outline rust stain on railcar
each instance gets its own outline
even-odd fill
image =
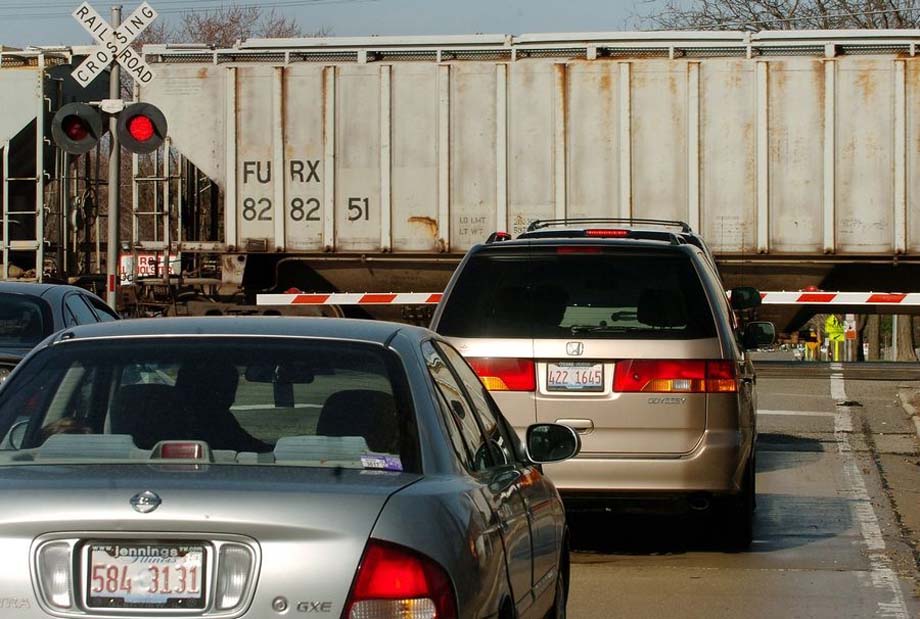
[[[920,115],[915,114],[913,110],[917,108],[920,103],[920,59],[916,58],[905,64],[906,97],[910,115],[912,119],[911,124],[917,126],[916,118]],[[916,142],[915,146],[916,152],[920,152],[920,131],[916,131],[914,138]]]
[[[823,114],[826,92],[826,85],[824,60],[815,60],[811,62],[812,68],[811,74],[815,84],[818,95],[818,99],[822,106],[822,116]]]
[[[770,60],[767,65],[769,86],[768,94],[771,99],[774,95],[773,89],[779,90],[785,88],[787,80],[789,68],[786,62],[775,60]]]
[[[326,121],[333,112],[334,114],[335,101],[329,102],[327,94],[327,82],[331,73],[331,79],[335,81],[336,73],[336,69],[333,65],[329,67],[324,67],[322,71],[321,86],[321,97],[323,108],[323,122],[322,130],[324,147],[330,144],[330,140],[334,140],[334,136],[327,133],[327,127],[328,123]],[[335,87],[333,83],[333,91]],[[334,134],[334,126],[332,133]]]
[[[560,100],[564,103],[567,96],[567,79],[568,75],[567,70],[567,65],[563,63],[558,63],[553,65],[555,71],[558,77],[559,81],[558,83],[561,85]]]
[[[412,216],[407,219],[407,223],[420,225],[426,228],[428,232],[434,240],[439,240],[439,226],[437,221],[431,217],[423,216]]]
[[[602,94],[610,94],[612,86],[612,78],[609,70],[606,70],[601,73],[599,85]]]
[[[872,74],[874,69],[861,67],[861,63],[856,65],[857,74],[856,79],[856,84],[861,92],[863,99],[867,104],[871,102],[876,90],[876,85]]]

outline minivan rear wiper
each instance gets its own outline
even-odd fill
[[[585,324],[581,325],[576,324],[568,327],[573,334],[587,332],[598,332],[623,333],[632,330],[632,328],[628,327],[609,325],[589,325]]]

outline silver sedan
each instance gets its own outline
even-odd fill
[[[0,388],[0,614],[25,618],[46,617],[342,617],[347,619],[497,617],[564,617],[568,584],[567,532],[563,508],[554,486],[542,475],[540,464],[571,458],[580,448],[577,434],[553,423],[531,426],[523,446],[471,369],[452,346],[428,330],[383,322],[264,317],[124,321],[60,331],[35,349]]]

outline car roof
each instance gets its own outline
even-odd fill
[[[5,281],[0,281],[0,293],[6,293],[28,295],[47,298],[56,295],[61,295],[69,291],[79,292],[93,296],[92,293],[83,288],[66,284],[60,284],[29,282]]]
[[[54,340],[72,340],[136,337],[191,336],[200,337],[214,336],[219,337],[235,336],[246,337],[256,336],[267,337],[313,337],[349,340],[385,344],[399,331],[419,339],[435,335],[426,329],[407,325],[382,321],[337,318],[264,316],[240,317],[215,317],[151,318],[104,322],[65,329]]]

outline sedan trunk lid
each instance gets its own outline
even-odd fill
[[[241,541],[252,548],[256,556],[255,584],[246,616],[263,617],[272,612],[272,602],[282,596],[294,609],[300,604],[327,609],[336,616],[341,613],[368,537],[388,497],[419,479],[420,475],[382,471],[271,466],[139,465],[33,465],[0,467],[0,485],[6,497],[0,504],[0,554],[8,559],[0,570],[0,599],[19,598],[32,591],[31,571],[37,539],[76,539],[74,549],[81,549],[88,540],[152,543],[195,540],[213,549],[223,541]],[[139,510],[132,506],[132,498],[143,492],[153,493],[159,503],[144,514],[150,500]],[[75,589],[88,586],[87,574],[72,574]],[[85,561],[74,561],[77,571],[85,571]]]

